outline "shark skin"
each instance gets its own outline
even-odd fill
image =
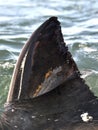
[[[24,46],[17,62],[14,70],[9,91],[7,100],[5,104],[5,109],[1,116],[0,123],[0,130],[58,130],[98,130],[98,99],[89,88],[89,87],[82,78],[79,70],[71,54],[68,50],[68,48],[65,43],[63,37],[61,30],[60,22],[58,21],[57,17],[51,17],[46,21],[33,33]]]

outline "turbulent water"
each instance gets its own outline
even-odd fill
[[[0,0],[0,110],[2,111],[3,104],[6,100],[6,98],[8,91],[11,78],[13,70],[14,67],[19,54],[23,46],[24,45],[31,34],[38,26],[48,18],[51,16],[57,16],[59,19],[61,23],[63,33],[65,41],[69,48],[81,72],[87,83],[96,95],[98,95],[98,79],[97,81],[98,75],[98,0],[88,0],[90,1],[82,0],[49,0]]]

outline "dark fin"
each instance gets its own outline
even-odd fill
[[[7,102],[10,102],[18,99],[19,92],[20,88],[21,81],[23,69],[22,66],[24,66],[24,60],[26,56],[31,44],[34,46],[35,46],[36,42],[37,41],[40,34],[43,30],[46,26],[47,28],[47,26],[50,22],[50,20],[51,22],[53,18],[56,22],[57,20],[57,18],[55,17],[53,17],[51,18],[42,24],[31,36],[28,40],[26,44],[24,46],[20,54],[17,62],[16,63],[15,67],[11,81],[11,82],[8,95]]]
[[[7,102],[18,100],[32,98],[41,95],[50,91],[58,86],[74,75],[78,75],[79,73],[78,69],[67,47],[64,42],[61,30],[60,24],[56,17],[52,17],[44,23],[35,31],[26,44],[23,50],[25,50],[26,51],[22,51],[19,58],[17,62],[19,64],[17,68],[17,64],[16,63],[16,68],[13,75],[12,82],[11,84]],[[22,59],[21,57],[22,54]],[[22,67],[23,65],[23,69]]]

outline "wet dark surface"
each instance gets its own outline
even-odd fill
[[[36,28],[48,18],[52,16],[57,16],[61,22],[64,39],[69,48],[69,49],[73,56],[74,60],[75,60],[87,83],[97,96],[98,94],[98,80],[97,82],[98,76],[98,5],[98,1],[96,0],[91,0],[87,1],[83,0],[76,1],[78,0],[62,0],[62,2],[59,0],[45,0],[43,3],[43,0],[13,0],[0,0],[0,54],[0,111],[3,111],[2,107],[3,107],[4,102],[6,101],[7,95],[9,88],[13,70],[14,68],[20,52],[23,46],[24,45],[31,34]]]
[[[93,130],[91,129],[98,130],[98,99],[93,93],[86,84],[84,80],[80,77],[80,73],[75,62],[74,61],[68,49],[64,43],[59,24],[55,16],[41,26],[31,37],[28,44],[28,42],[25,44],[29,46],[26,52],[23,56],[24,56],[23,60],[23,65],[17,66],[17,63],[15,72],[21,73],[19,77],[19,73],[14,80],[12,77],[12,86],[11,84],[7,102],[5,105],[5,111],[1,117],[1,128],[5,130],[9,129],[15,130],[13,129],[24,130],[62,130],[88,130],[86,129]],[[88,117],[87,116],[88,121],[82,120],[84,119],[80,116],[84,113],[88,113]],[[40,78],[37,83],[33,79],[31,84],[30,80],[35,76]],[[22,76],[27,74],[31,78],[24,79],[26,78]],[[17,87],[16,82],[18,82],[17,77],[20,79],[18,85],[18,89],[15,88]],[[25,80],[26,86],[20,83]],[[27,72],[27,66],[30,62],[30,66]],[[38,70],[39,73],[41,69],[41,73],[38,75],[36,75]],[[33,70],[34,65],[37,65],[35,70]],[[50,64],[48,64],[47,60],[51,60]],[[43,35],[39,38],[41,31]],[[51,73],[47,70],[51,68]],[[33,35],[36,40],[33,41]],[[52,36],[50,35],[53,28]],[[20,62],[20,58],[19,56],[18,62]],[[56,62],[52,62],[54,58]],[[39,64],[35,64],[37,60]],[[59,80],[55,83],[56,79]],[[49,53],[47,49],[50,49]],[[44,58],[40,57],[44,55]],[[17,93],[14,93],[16,89]],[[33,86],[33,81],[34,83],[34,89]],[[31,45],[33,47],[31,50]],[[44,67],[46,69],[43,69],[43,65]],[[39,85],[41,86],[39,90]],[[91,116],[91,121],[89,118]],[[13,84],[13,80],[14,82],[15,84]],[[32,72],[35,71],[35,73]],[[53,24],[54,21],[54,26]]]

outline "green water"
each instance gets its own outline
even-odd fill
[[[49,0],[0,0],[0,110],[2,110],[3,105],[6,100],[7,95],[11,78],[13,70],[14,67],[19,54],[22,48],[22,47],[30,36],[33,31],[43,22],[48,18],[51,16],[57,16],[61,22],[63,32],[65,41],[69,48],[81,72],[87,83],[96,95],[98,95],[98,80],[97,82],[98,76],[98,0],[88,0],[90,1],[82,0]]]

